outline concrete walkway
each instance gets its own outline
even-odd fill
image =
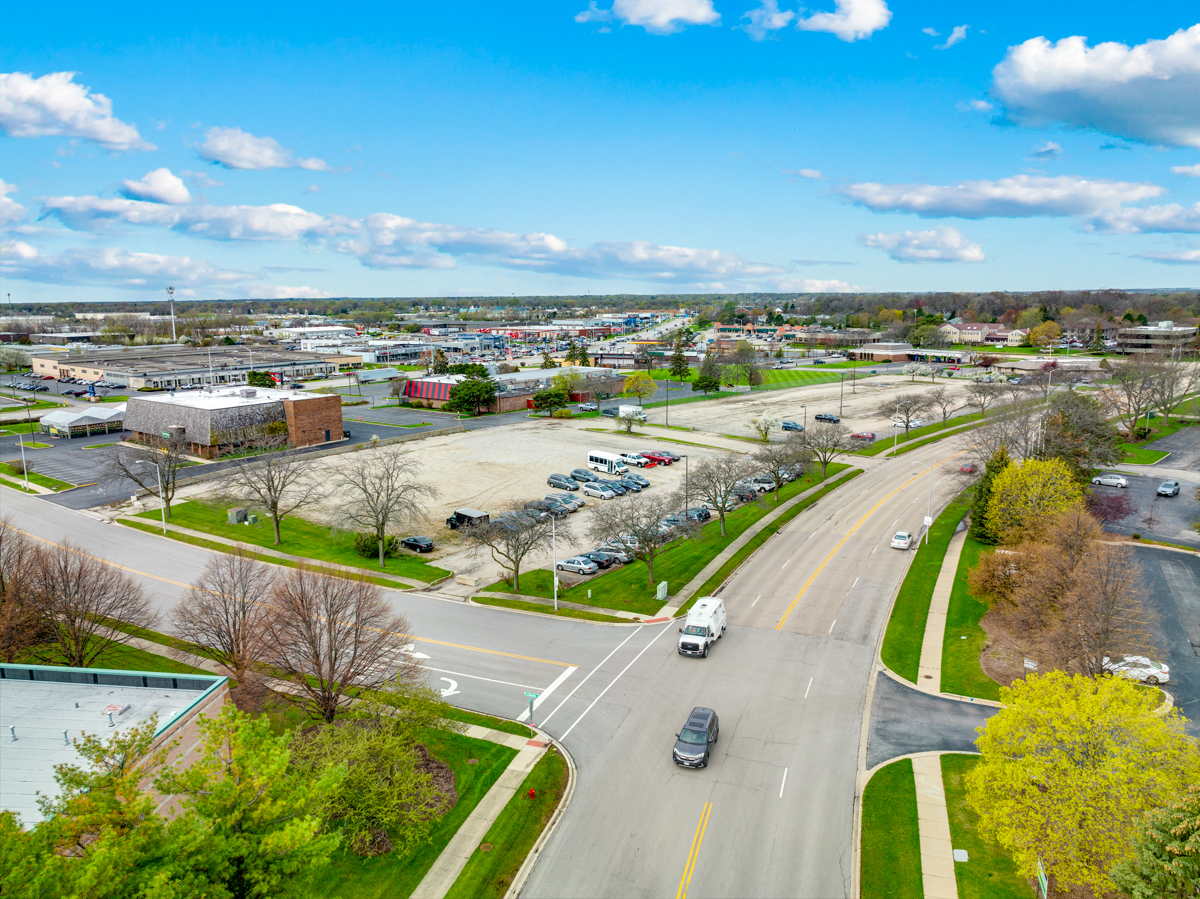
[[[944,638],[949,602],[962,550],[968,530],[964,527],[953,535],[947,549],[934,587],[924,632],[916,687],[924,692],[937,694],[941,692],[940,680]]]
[[[785,502],[750,526],[711,561],[658,611],[650,620],[673,617],[680,608],[730,559],[743,547],[762,531],[787,511],[814,493],[856,470],[851,468],[817,484]],[[862,469],[856,469],[861,473]]]
[[[951,836],[939,754],[915,756],[912,760],[916,792],[921,865],[924,893],[924,899],[958,899]]]

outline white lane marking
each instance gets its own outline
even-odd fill
[[[426,670],[430,670],[452,675],[491,682],[504,685],[518,687],[530,690],[535,690],[539,688],[533,686],[503,681],[490,678],[442,669],[434,668],[430,666],[423,666]]]
[[[818,536],[816,535],[820,532],[813,532],[813,534],[811,534],[809,538],[805,538],[807,539],[811,539],[813,537]]]
[[[892,525],[892,527],[896,527],[895,526],[899,519],[897,519],[899,518],[895,519]]]
[[[564,733],[560,739],[564,742],[566,738],[573,729],[590,711],[594,706],[605,694],[654,643],[660,636],[668,630],[669,624],[643,648],[643,649],[610,683],[592,702],[588,707]]]
[[[781,570],[786,567],[786,566],[790,560],[790,559],[786,561],[785,561],[781,567]]]
[[[826,633],[831,633],[836,623],[837,618],[835,618],[829,629],[830,630]]]
[[[782,798],[786,781],[787,774],[789,769],[785,767],[780,789],[779,798]]]
[[[854,588],[857,584],[860,578],[860,577],[861,576],[857,577],[856,578],[852,585],[851,590],[855,589]]]
[[[810,681],[808,683],[804,696],[805,700],[809,694],[813,682],[813,678],[810,677]]]
[[[873,547],[872,554],[873,554],[876,552],[879,547],[878,543],[874,548]]]
[[[542,722],[543,727],[563,705],[571,699],[575,692],[579,690],[596,671],[604,664],[635,635],[643,628],[639,626],[623,641],[615,648],[590,672],[577,685],[565,699],[548,714],[545,717]]]
[[[752,604],[751,607],[753,607],[761,597],[761,593]]]
[[[450,686],[447,688],[442,690],[441,694],[444,699],[450,696],[459,694],[461,691],[457,690],[458,683],[450,678],[443,677],[439,679],[446,681]]]
[[[578,670],[578,666],[574,666],[563,671],[555,681],[548,686],[545,690],[541,691],[532,705],[535,711],[544,700],[550,696],[571,674]],[[529,709],[527,706],[517,720],[523,722],[529,718]]]

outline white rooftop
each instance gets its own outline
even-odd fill
[[[311,395],[302,390],[251,387],[243,386],[204,388],[197,390],[181,390],[147,396],[130,397],[134,399],[174,406],[212,410],[258,405],[277,402],[286,399],[300,399]]]

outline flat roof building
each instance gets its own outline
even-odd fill
[[[76,353],[32,351],[33,373],[58,378],[70,377],[91,380],[104,379],[125,387],[166,389],[205,385],[235,384],[246,381],[246,373],[252,370],[271,372],[281,383],[295,378],[335,374],[339,368],[318,354],[284,350],[272,347],[221,345],[205,348],[171,345],[99,349]]]
[[[1197,327],[1177,326],[1171,321],[1162,321],[1151,325],[1119,329],[1117,333],[1117,348],[1119,352],[1129,354],[1160,353],[1167,356],[1174,351],[1196,353]]]

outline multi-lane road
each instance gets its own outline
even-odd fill
[[[890,461],[862,460],[867,472],[802,513],[755,554],[720,592],[729,612],[729,630],[705,660],[676,654],[676,623],[616,627],[522,614],[423,593],[386,592],[412,624],[431,684],[444,690],[456,705],[514,718],[525,710],[525,692],[539,692],[534,721],[563,742],[578,763],[579,781],[571,807],[545,848],[523,894],[530,896],[849,896],[855,879],[854,813],[858,776],[867,756],[868,733],[887,731],[888,720],[871,721],[868,703],[879,639],[892,597],[907,567],[909,554],[888,547],[894,530],[920,531],[932,478],[934,514],[959,488],[953,438]],[[2,491],[0,513],[39,540],[75,542],[80,549],[121,568],[142,583],[169,627],[169,614],[210,557],[203,549],[128,529],[16,491]],[[721,736],[708,769],[676,769],[669,756],[674,735],[693,706],[712,706],[721,717]],[[921,693],[889,690],[886,718],[904,720],[906,701],[928,721],[929,739],[966,747],[984,716],[940,715]]]

